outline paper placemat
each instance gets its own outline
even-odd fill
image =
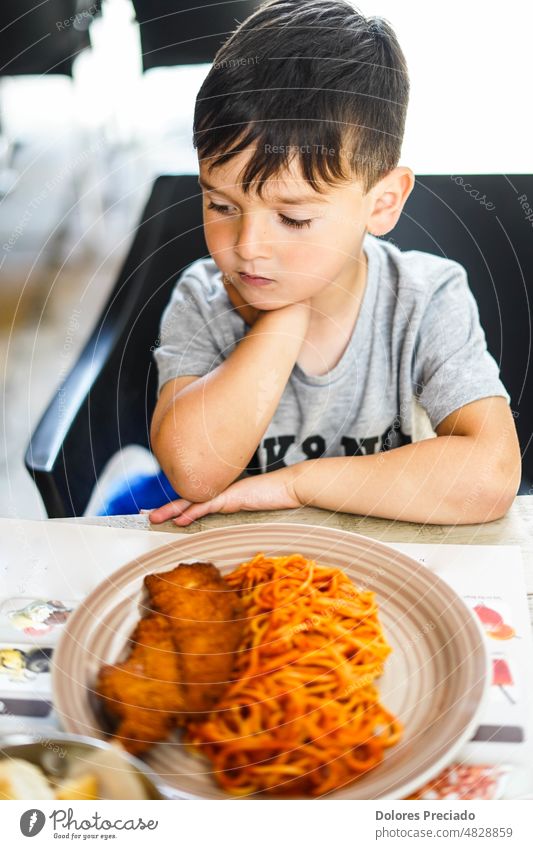
[[[84,524],[26,520],[0,519],[0,733],[38,734],[49,738],[59,726],[51,705],[50,660],[63,626],[74,607],[103,579],[128,561],[170,542],[176,542],[176,533],[111,528]],[[505,796],[512,798],[533,792],[533,647],[521,552],[519,546],[495,546],[399,543],[386,543],[423,563],[453,587],[475,613],[484,631],[492,664],[492,684],[480,724],[472,740],[464,747],[458,760],[464,765],[491,764],[514,768]]]

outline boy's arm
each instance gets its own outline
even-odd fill
[[[299,503],[326,509],[407,521],[437,524],[465,524],[486,522],[502,517],[512,504],[520,483],[521,473],[521,456],[514,420],[505,397],[492,396],[465,405],[446,417],[436,428],[437,437],[367,456],[324,458],[305,461],[292,467],[294,490]]]
[[[520,483],[521,467],[520,450],[513,418],[505,398],[492,396],[463,406],[448,416],[438,425],[436,437],[369,456],[337,457],[309,460],[265,474],[237,481],[211,501],[196,504],[182,499],[168,503],[150,514],[150,521],[157,523],[174,518],[176,524],[185,525],[206,514],[217,512],[227,513],[245,510],[291,509],[306,506],[390,519],[435,524],[466,524],[487,522],[502,517],[511,505]]]
[[[230,485],[244,470],[274,414],[296,361],[308,328],[310,309],[307,302],[298,302],[276,310],[261,312],[253,326],[225,361],[211,371],[180,390],[151,434],[153,451],[176,491],[183,497],[205,502]]]

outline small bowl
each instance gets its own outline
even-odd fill
[[[17,734],[5,734],[0,736],[0,759],[20,758],[42,769],[48,778],[61,778],[66,771],[69,760],[84,758],[88,753],[100,750],[112,751],[117,757],[123,760],[125,768],[138,774],[148,800],[170,799],[173,795],[172,791],[156,774],[149,770],[143,762],[124,751],[119,750],[116,746],[95,738],[59,732],[55,732],[52,737]]]

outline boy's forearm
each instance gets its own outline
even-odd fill
[[[282,309],[262,313],[253,326],[227,359],[216,368],[181,391],[163,418],[158,436],[158,457],[171,482],[180,494],[195,501],[209,499],[224,489],[241,474],[254,452],[274,414],[298,356],[308,325],[308,309],[302,304],[293,304]]]
[[[501,459],[490,453],[486,445],[464,436],[440,436],[372,455],[364,456],[321,458],[296,464],[292,468],[294,488],[300,503],[325,509],[420,523],[445,524],[466,524],[486,522],[499,518],[507,512],[516,494],[513,475],[507,479]]]

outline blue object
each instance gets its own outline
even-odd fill
[[[180,497],[174,490],[165,474],[161,471],[156,475],[140,474],[122,481],[112,490],[102,509],[98,514],[102,516],[111,515],[139,514],[140,509],[154,509]]]

